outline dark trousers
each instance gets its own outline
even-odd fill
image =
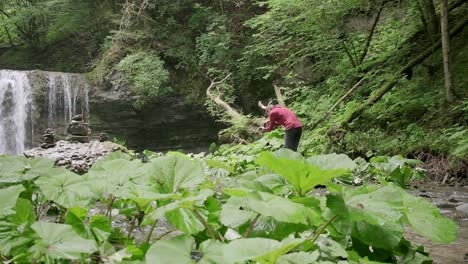
[[[297,150],[302,133],[302,127],[297,127],[299,128],[293,128],[285,131],[285,147],[294,151],[298,151]]]

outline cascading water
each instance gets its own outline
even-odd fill
[[[11,154],[20,155],[24,151],[40,141],[39,135],[34,134],[42,132],[46,128],[51,128],[55,130],[58,135],[64,135],[68,123],[75,114],[82,114],[87,121],[89,114],[89,103],[88,86],[83,75],[63,73],[35,71],[22,71],[0,70],[0,154]]]
[[[75,74],[49,73],[48,78],[49,82],[48,105],[48,118],[47,122],[49,127],[53,129],[68,123],[75,114],[83,114],[86,121],[88,119],[89,111],[89,105],[88,86],[83,76]]]
[[[28,137],[30,137],[33,132],[32,123],[30,119],[33,108],[32,97],[32,89],[27,74],[24,72],[4,70],[0,70],[0,154],[21,154],[25,149],[27,143],[28,145]]]

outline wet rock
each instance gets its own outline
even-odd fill
[[[456,207],[456,210],[468,216],[468,203],[465,203]]]
[[[47,148],[37,148],[26,151],[24,155],[29,158],[42,157],[55,160],[55,165],[62,166],[79,174],[83,174],[87,172],[92,165],[98,160],[105,156],[109,153],[118,150],[127,151],[119,145],[109,142],[105,142],[93,141],[85,143],[81,143],[65,141],[57,141],[55,147]]]

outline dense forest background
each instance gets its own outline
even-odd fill
[[[199,1],[189,0],[1,0],[0,5],[0,68],[27,70],[35,69],[86,73],[90,82],[101,89],[109,89],[116,84],[128,84],[136,108],[143,108],[159,96],[170,93],[178,94],[193,104],[205,104],[208,110],[221,121],[231,126],[240,140],[250,142],[252,138],[243,134],[247,119],[262,114],[256,105],[258,100],[284,102],[297,113],[306,126],[300,150],[305,153],[347,152],[351,157],[400,154],[428,161],[434,173],[442,177],[448,172],[466,176],[468,150],[467,105],[468,31],[468,6],[464,0],[390,0],[276,0],[258,1],[236,0]],[[213,88],[207,96],[207,87]],[[280,131],[273,135],[281,137]]]

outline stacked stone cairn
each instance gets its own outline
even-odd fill
[[[41,148],[51,148],[56,146],[55,139],[55,135],[54,131],[50,128],[47,128],[44,132],[43,139],[44,137],[44,143],[41,144]]]
[[[90,138],[91,131],[89,127],[88,123],[84,122],[83,116],[80,114],[73,117],[67,128],[67,141],[78,142],[84,143],[89,142]]]
[[[100,133],[99,137],[99,141],[102,142],[108,141],[109,139],[108,134],[103,132],[101,133]]]

